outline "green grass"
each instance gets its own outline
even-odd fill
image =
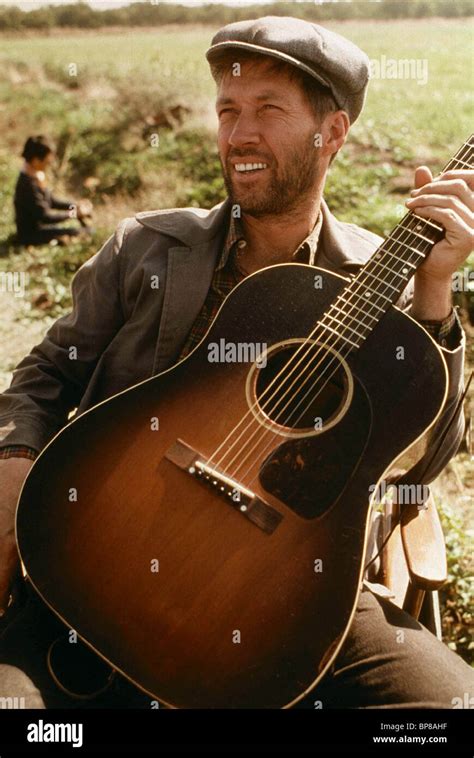
[[[469,665],[474,666],[474,581],[472,571],[473,566],[471,549],[474,533],[472,529],[466,531],[463,520],[448,503],[439,500],[437,504],[440,515],[445,539],[448,569],[448,577],[446,582],[440,590],[440,598],[444,636],[449,647],[463,657]]]
[[[160,148],[151,148],[142,127],[146,118],[173,102],[183,103],[193,111],[184,125],[206,134],[206,146],[216,122],[212,112],[214,87],[204,55],[214,29],[189,28],[184,32],[171,29],[98,34],[66,33],[61,36],[2,39],[0,54],[0,96],[4,105],[0,115],[0,125],[7,140],[7,152],[0,156],[6,163],[1,172],[9,174],[5,194],[11,192],[18,163],[14,157],[30,132],[45,132],[67,143],[68,152],[60,181],[69,192],[87,194],[82,185],[86,173],[100,176],[95,201],[109,194],[139,195],[142,203],[153,202],[163,174],[167,176],[167,191],[159,193],[160,202],[172,206],[184,201],[197,205],[211,205],[223,198],[223,183],[196,180],[195,171],[181,170],[180,164],[188,163],[189,139],[174,134],[170,150],[169,134],[160,127]],[[414,22],[350,23],[329,25],[362,46],[372,60],[382,56],[427,59],[429,78],[425,87],[412,80],[372,80],[364,112],[352,130],[347,146],[335,162],[327,187],[327,196],[341,220],[350,220],[386,234],[397,218],[416,163],[428,163],[436,173],[469,133],[472,121],[472,25],[467,21],[430,20]],[[13,227],[8,201],[0,225],[0,236],[6,237]],[[206,148],[208,172],[213,177],[220,171],[216,153]],[[71,64],[77,66],[77,77],[68,75]]]

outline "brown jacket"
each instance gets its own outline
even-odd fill
[[[224,242],[230,215],[229,198],[209,210],[190,208],[145,212],[123,220],[99,252],[84,264],[73,279],[73,312],[55,321],[40,344],[18,364],[10,387],[0,397],[0,445],[23,444],[40,450],[65,423],[74,407],[80,412],[102,400],[165,369],[175,362],[209,289],[215,264]],[[381,241],[379,237],[355,225],[338,222],[323,201],[323,220],[316,265],[338,272],[353,273],[366,261]],[[433,433],[433,441],[440,434],[451,415],[462,388],[464,336],[460,330],[458,347],[452,351],[441,348],[449,369],[450,387],[444,413]],[[462,435],[463,419],[459,413],[424,481],[432,480],[457,450]],[[408,285],[398,304],[408,310],[413,288]]]

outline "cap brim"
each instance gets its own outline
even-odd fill
[[[218,54],[222,50],[232,48],[249,50],[250,51],[279,59],[304,71],[315,79],[321,84],[329,89],[337,103],[338,101],[329,82],[311,68],[294,57],[280,51],[271,49],[250,43],[238,41],[224,41],[211,46],[205,53],[206,59],[210,62],[214,56],[214,54]]]

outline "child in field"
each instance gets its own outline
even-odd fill
[[[60,200],[53,195],[46,183],[45,171],[54,158],[53,148],[43,135],[27,138],[22,154],[24,161],[16,185],[14,198],[15,214],[17,230],[17,241],[21,244],[29,245],[54,244],[67,244],[71,237],[77,237],[81,232],[90,233],[91,229],[87,224],[92,212],[92,204],[87,200],[80,201]],[[62,222],[78,218],[82,228],[63,226]]]

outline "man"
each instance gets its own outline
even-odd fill
[[[338,223],[321,198],[330,162],[344,144],[350,126],[362,110],[368,79],[368,58],[349,41],[318,26],[292,18],[267,17],[226,26],[218,32],[207,55],[218,86],[217,106],[219,151],[229,199],[209,211],[189,209],[142,213],[121,223],[99,253],[82,267],[73,281],[74,312],[55,323],[42,342],[18,366],[11,386],[0,398],[0,424],[2,435],[0,534],[2,538],[1,597],[4,605],[17,564],[13,533],[13,514],[19,489],[35,455],[64,423],[73,407],[80,412],[103,399],[162,370],[186,355],[201,339],[224,297],[241,278],[268,265],[295,260],[347,273],[366,262],[381,239],[353,225]],[[474,685],[468,666],[417,622],[386,599],[365,588],[349,634],[330,671],[302,706],[313,707],[315,699],[327,707],[452,707],[453,700]],[[442,224],[447,232],[415,276],[414,288],[408,287],[399,303],[429,329],[440,345],[449,370],[449,392],[444,411],[432,435],[427,462],[445,429],[449,431],[422,480],[430,482],[456,451],[463,432],[462,414],[453,415],[461,392],[464,337],[451,303],[451,276],[471,250],[473,235],[473,172],[451,172],[433,180],[428,168],[419,168],[414,179],[418,188],[407,207]],[[47,705],[58,704],[47,678],[27,650],[28,642],[37,644],[40,632],[26,629],[42,617],[35,600],[17,625],[24,636],[20,651],[16,633],[6,631],[0,662],[22,668],[39,688]],[[396,633],[403,627],[405,644],[397,644]],[[77,360],[69,360],[69,347],[76,347]],[[158,276],[159,290],[150,285]],[[19,672],[16,695],[21,688]]]

